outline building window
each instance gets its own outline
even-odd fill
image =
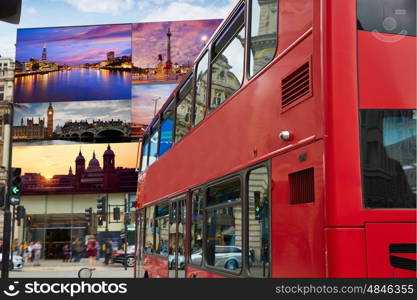
[[[215,43],[213,48],[213,59],[211,65],[210,111],[216,108],[233,94],[237,90],[239,89],[243,81],[244,57],[245,36],[244,21],[244,8],[242,8],[228,26],[223,33]]]
[[[277,35],[278,29],[277,24],[278,16],[278,1],[273,1],[251,0],[251,15],[250,34],[249,41],[250,49],[249,76],[251,77],[256,74],[272,60],[275,54],[277,46]]]
[[[196,70],[197,77],[196,78],[195,106],[194,109],[194,125],[196,125],[204,119],[206,107],[207,82],[208,76],[208,52],[201,58],[201,59],[198,63]]]
[[[168,244],[169,236],[168,232],[169,228],[169,206],[167,205],[156,206],[155,217],[155,253],[164,256],[168,256],[169,251]]]
[[[203,192],[200,188],[199,190],[193,191],[192,196],[191,221],[191,241],[190,262],[194,264],[201,265],[202,263],[202,254],[203,232]]]
[[[248,235],[249,247],[248,264],[251,275],[257,277],[269,277],[270,260],[269,257],[270,246],[269,203],[269,179],[268,170],[265,166],[250,171],[248,178]]]
[[[162,116],[161,129],[160,145],[159,154],[161,156],[171,148],[173,144],[173,139],[174,117],[174,101],[172,101],[170,105],[166,108]]]
[[[145,252],[149,254],[154,252],[154,223],[155,219],[154,218],[155,208],[156,207],[152,206],[147,208],[145,213],[146,215],[146,219],[145,228],[146,226],[145,233]]]
[[[239,177],[229,181],[218,184],[209,188],[207,192],[207,217],[206,230],[207,234],[206,247],[206,255],[207,265],[235,272],[239,272],[242,267],[242,218],[241,195],[241,185]]]
[[[0,85],[0,101],[4,101],[4,95],[5,89],[4,85]]]

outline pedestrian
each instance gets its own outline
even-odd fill
[[[89,263],[90,268],[91,270],[95,270],[96,265],[97,247],[96,249],[97,242],[94,236],[95,235],[90,235],[88,239],[87,248],[87,255]]]
[[[62,249],[63,253],[63,262],[68,262],[70,258],[70,246],[67,244],[65,244]]]
[[[100,243],[96,240],[96,247],[97,253],[96,260],[99,260],[100,258],[100,251],[101,247]]]
[[[104,246],[105,260],[104,262],[107,266],[109,263],[109,261],[111,258],[113,250],[112,244],[112,240],[109,238],[108,238],[103,246]]]
[[[31,241],[28,246],[27,251],[28,252],[27,255],[27,261],[26,261],[27,263],[32,262],[33,262],[33,249],[34,243]]]
[[[12,243],[12,249],[13,255],[19,255],[20,251],[20,244],[19,239],[16,238]]]
[[[0,253],[4,252],[3,251],[3,241],[4,240],[0,239]]]
[[[82,253],[84,249],[83,244],[80,238],[77,238],[75,242],[74,250],[75,252],[75,262],[80,262]]]
[[[33,246],[34,255],[33,262],[34,262],[34,266],[40,266],[40,259],[42,246],[40,241],[37,241]]]

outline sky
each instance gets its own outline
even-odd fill
[[[102,120],[107,121],[112,119],[115,120],[119,119],[126,122],[130,123],[131,119],[131,100],[107,100],[105,101],[91,101],[69,102],[54,102],[52,105],[54,112],[54,130],[57,125],[63,126],[68,121],[75,121],[86,120],[90,123],[94,120]],[[14,125],[20,125],[22,117],[24,120],[24,124],[26,124],[26,117],[34,118],[36,123],[38,122],[38,117],[47,119],[47,110],[50,103],[28,103],[26,104],[20,104],[19,107],[14,109]]]
[[[182,66],[192,64],[196,57],[204,46],[209,36],[210,38],[222,20],[203,20],[201,21],[169,22],[143,23],[133,24],[132,31],[132,57],[133,65],[142,68],[155,67],[159,54],[163,55],[163,62],[167,61],[167,33],[169,27],[171,34],[171,62]]]
[[[170,84],[136,84],[132,86],[132,123],[149,124],[152,120],[154,116],[155,108],[155,103],[152,99],[159,99],[157,102],[156,112],[158,112],[167,99],[168,97],[175,88],[177,84],[168,83]]]
[[[225,18],[237,2],[237,0],[125,0],[23,0],[21,21],[19,25],[8,24],[4,22],[0,22],[0,55],[14,57],[15,53],[14,46],[16,42],[16,28],[22,28],[51,27],[85,25],[114,24],[165,21],[188,20],[215,19]]]
[[[127,25],[105,25],[101,26],[91,26],[75,27],[28,29],[22,29],[17,31],[16,60],[21,62],[28,61],[33,57],[41,60],[42,50],[45,46],[47,50],[47,61],[54,62],[60,65],[68,65],[73,66],[88,63],[96,63],[102,61],[107,60],[106,52],[114,51],[116,57],[126,55],[131,56],[131,26]]]
[[[21,166],[22,170],[22,174],[27,173],[41,173],[43,176],[62,175],[68,174],[69,167],[72,166],[73,173],[75,169],[75,160],[78,155],[81,147],[82,153],[86,161],[86,167],[93,156],[94,150],[101,167],[103,167],[103,153],[107,148],[107,144],[83,144],[81,145],[54,145],[46,147],[40,146],[15,146],[13,149],[13,165]],[[116,143],[110,145],[115,154],[115,166],[119,167],[136,168],[136,155],[138,152],[138,143]]]

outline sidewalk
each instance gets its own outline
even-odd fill
[[[40,266],[33,266],[33,263],[26,264],[22,270],[14,270],[10,272],[10,277],[13,278],[77,278],[79,270],[84,267],[88,267],[88,259],[83,259],[79,262],[64,262],[61,260],[40,260]],[[107,266],[103,264],[103,259],[97,262],[93,277],[96,278],[133,278],[133,268],[128,268],[126,272],[122,264],[110,264]]]

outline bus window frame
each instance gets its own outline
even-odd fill
[[[244,212],[243,208],[244,196],[244,189],[242,185],[242,171],[240,171],[223,177],[209,183],[205,185],[203,203],[204,207],[203,208],[203,262],[199,267],[203,266],[208,270],[213,271],[217,271],[222,272],[226,274],[237,276],[241,276],[245,272],[244,257],[242,252],[242,263],[240,268],[237,272],[223,268],[216,267],[208,264],[207,261],[207,236],[208,212],[221,208],[233,207],[240,204],[242,217],[241,232],[242,245],[241,248],[243,253],[245,251],[244,244],[244,218],[243,220]],[[213,187],[220,184],[235,180],[235,179],[239,179],[240,187],[240,200],[227,203],[222,203],[209,206],[207,205],[208,201],[208,194],[209,188]]]
[[[252,19],[252,4],[254,0],[247,0],[246,9],[246,29],[245,46],[246,54],[245,58],[246,64],[244,74],[245,72],[246,77],[249,81],[258,76],[257,75],[262,73],[262,71],[274,61],[278,52],[280,32],[279,33],[280,25],[280,20],[279,16],[280,10],[280,0],[275,0],[277,3],[277,17],[276,38],[277,40],[274,54],[271,60],[266,64],[256,73],[254,73],[251,77],[250,72],[251,63],[250,65],[250,49],[251,51],[250,43],[252,36],[251,37]]]
[[[247,277],[254,278],[270,278],[272,274],[271,270],[272,268],[272,204],[272,175],[271,160],[267,160],[267,161],[251,166],[245,169],[243,173],[245,185],[244,187],[245,191],[244,206],[245,211],[243,212],[245,215],[244,223],[244,227],[245,241],[244,239],[245,246],[248,251],[245,251],[244,256],[244,262],[246,266],[245,272]],[[269,264],[268,273],[266,277],[259,277],[251,275],[251,270],[249,264],[249,213],[249,179],[251,172],[264,166],[267,170],[268,180],[268,199],[269,209],[268,213],[269,223]]]
[[[192,97],[192,111],[191,109],[192,116],[191,121],[192,121],[191,125],[191,129],[196,127],[205,120],[206,117],[208,113],[208,102],[209,104],[208,95],[208,88],[210,85],[209,81],[210,77],[210,54],[211,56],[210,45],[203,50],[203,51],[195,62],[194,65],[193,72],[195,75],[193,79],[193,83],[192,90],[193,88]],[[197,91],[197,85],[196,87],[197,82],[198,72],[197,74],[199,64],[201,62],[205,55],[209,56],[208,57],[207,62],[207,83],[205,99],[205,103],[204,114],[202,120],[197,124],[195,124],[195,110]]]
[[[183,80],[181,84],[176,88],[175,97],[174,123],[173,134],[173,146],[178,143],[182,141],[189,133],[192,130],[193,126],[192,127],[193,119],[193,106],[194,98],[193,98],[195,90],[194,87],[195,76],[193,76],[194,72],[195,71],[190,71],[185,80]],[[185,100],[185,96],[190,92],[191,92],[191,98],[190,121],[190,125],[187,132],[180,140],[176,141],[177,114],[177,110],[178,106],[181,102]],[[186,85],[190,85],[189,87]]]
[[[159,225],[159,221],[163,219],[168,217],[169,220],[170,211],[169,210],[169,200],[161,200],[163,201],[158,201],[158,203],[154,204],[155,209],[154,211],[154,225],[156,221],[158,221],[158,227]],[[155,225],[153,226],[154,242],[154,246],[153,253],[152,251],[153,256],[167,260],[168,260],[169,255],[166,256],[156,253],[156,227]],[[168,206],[168,214],[161,216],[156,216],[157,208],[161,206]]]
[[[168,103],[164,109],[161,113],[158,119],[159,119],[159,130],[158,149],[158,157],[160,157],[167,153],[173,147],[175,138],[175,123],[176,113],[175,108],[176,110],[175,96],[173,97],[168,98],[167,103]],[[160,145],[162,134],[161,130],[163,122],[167,119],[164,118],[164,113],[170,109],[172,109],[173,121],[173,128],[171,133],[172,135],[170,148],[167,150],[161,155],[160,150]]]
[[[156,148],[157,146],[155,160],[152,164],[156,162],[157,161],[159,157],[160,141],[160,134],[161,134],[160,130],[161,124],[160,119],[160,115],[158,115],[158,116],[154,121],[150,127],[149,134],[149,143],[151,140],[153,135],[157,132],[158,134],[158,139],[156,143]],[[149,168],[150,149],[151,143],[148,144],[149,149],[148,158],[148,166]],[[156,126],[156,131],[155,129]]]
[[[140,169],[142,173],[143,172],[149,167],[149,135],[148,132],[146,132],[142,140],[141,149],[141,156],[140,160],[139,171]],[[144,157],[143,154],[145,150],[145,148],[144,146],[147,142],[148,144],[146,145],[148,149],[148,153],[146,157],[146,166],[142,171],[143,160]]]
[[[246,75],[246,71],[247,41],[247,26],[246,22],[247,18],[247,8],[246,1],[241,1],[236,7],[232,15],[229,19],[229,22],[223,26],[222,30],[216,36],[212,41],[208,48],[209,48],[209,70],[208,74],[209,78],[208,82],[207,99],[206,116],[211,114],[218,109],[231,98],[239,91],[240,91],[245,82]],[[243,52],[243,69],[242,76],[239,88],[232,93],[229,97],[216,107],[212,108],[210,104],[211,100],[212,76],[212,69],[213,63],[226,48],[227,48],[240,32],[244,28],[244,39],[245,39]],[[217,41],[225,38],[224,35],[227,29],[231,30],[231,28],[228,28],[238,15],[242,8],[244,11],[243,24],[239,25],[234,31],[230,38],[222,46],[217,54],[215,50]]]

